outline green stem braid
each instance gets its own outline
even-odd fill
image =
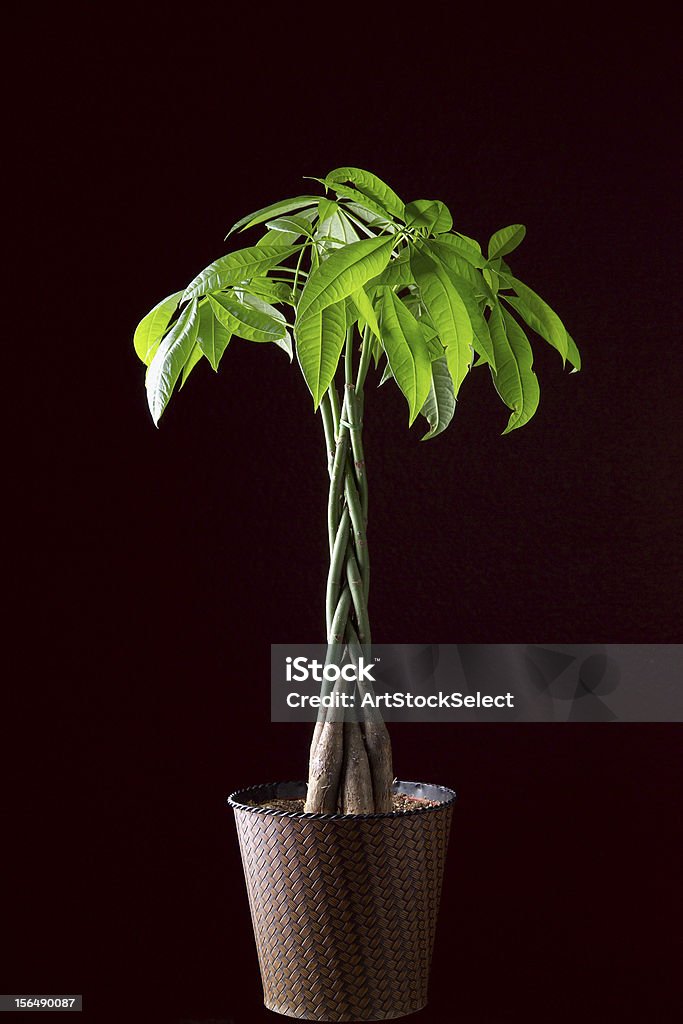
[[[362,441],[362,409],[363,387],[370,360],[370,337],[365,333],[357,375],[354,380],[353,353],[353,330],[347,332],[344,361],[345,373],[343,405],[340,410],[336,388],[332,384],[320,405],[326,446],[328,470],[330,480],[328,503],[328,533],[330,560],[326,592],[327,662],[338,662],[359,645],[366,650],[371,641],[368,611],[369,579],[369,562],[366,531],[368,503],[368,489]],[[325,721],[326,710],[321,708],[318,718],[318,728]],[[323,687],[325,693],[332,688]]]

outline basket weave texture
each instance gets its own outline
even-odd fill
[[[321,1021],[356,1021],[385,1020],[406,1015],[424,1008],[455,793],[445,788],[411,783],[395,783],[396,791],[443,801],[438,807],[403,813],[376,815],[318,815],[294,814],[249,806],[247,802],[305,794],[305,783],[287,783],[256,787],[232,794],[229,801],[234,809],[267,1009],[293,1017]]]

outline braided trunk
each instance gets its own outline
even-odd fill
[[[362,441],[363,387],[370,359],[370,338],[366,329],[357,376],[354,382],[352,331],[347,334],[345,354],[345,382],[343,403],[340,412],[338,396],[333,384],[320,405],[327,447],[330,482],[328,508],[328,524],[330,559],[326,596],[327,664],[357,663],[361,656],[369,660],[371,639],[368,616],[369,564],[366,535],[368,492]],[[376,709],[364,708],[360,722],[343,717],[343,709],[320,708],[311,745],[306,811],[318,813],[378,813],[392,810],[391,788],[393,779],[391,747],[385,723]],[[333,688],[323,686],[323,693],[340,692],[351,685],[340,682]],[[371,691],[367,683],[359,684],[358,700]]]

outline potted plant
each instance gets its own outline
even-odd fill
[[[505,259],[523,240],[526,229],[518,223],[494,232],[485,255],[478,243],[455,229],[448,207],[436,200],[404,201],[378,177],[360,168],[342,167],[317,180],[324,192],[280,201],[239,220],[230,233],[265,225],[265,232],[255,243],[222,256],[144,316],[135,333],[135,350],[147,367],[146,386],[151,415],[157,424],[175,389],[205,359],[216,371],[231,341],[270,342],[296,356],[324,429],[329,477],[328,523],[329,553],[326,600],[327,656],[329,663],[357,662],[369,648],[368,482],[363,445],[363,412],[369,373],[393,380],[407,400],[409,427],[422,414],[428,425],[425,441],[440,434],[451,423],[462,384],[475,367],[488,367],[495,387],[510,414],[504,434],[527,423],[537,408],[540,393],[524,323],[559,352],[578,371],[579,352],[558,316],[533,290],[516,278]],[[379,713],[367,711],[360,723],[322,706],[310,748],[308,782],[261,785],[232,794],[264,987],[266,1007],[291,1016],[322,1020],[374,1020],[402,1016],[424,1006],[454,793],[443,787],[394,781],[389,735]]]

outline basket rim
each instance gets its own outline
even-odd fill
[[[234,809],[269,816],[302,820],[335,821],[355,821],[398,818],[439,812],[452,805],[457,797],[455,790],[445,786],[408,780],[395,780],[394,785],[428,786],[444,794],[444,800],[433,807],[421,807],[408,811],[396,811],[367,814],[354,814],[303,812],[292,812],[245,803],[241,801],[257,791],[280,785],[300,785],[304,787],[308,784],[303,780],[289,780],[259,784],[240,788],[232,792],[226,799],[226,804]]]

